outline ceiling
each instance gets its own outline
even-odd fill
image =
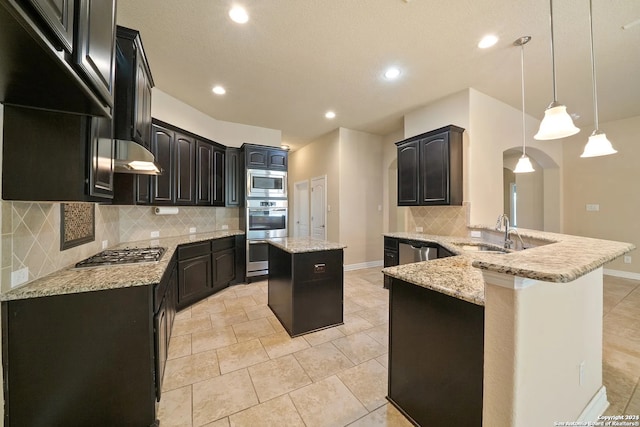
[[[543,0],[238,0],[251,16],[248,23],[240,26],[227,17],[232,0],[118,0],[118,24],[140,30],[156,87],[216,119],[282,130],[282,142],[296,148],[339,126],[382,135],[401,129],[403,114],[469,86],[520,109],[520,49],[511,43],[524,34],[533,38],[525,47],[526,112],[540,119],[552,98],[549,3]],[[600,123],[640,115],[640,22],[624,30],[622,26],[640,19],[640,0],[592,0]],[[554,19],[558,99],[573,114],[586,139],[593,129],[593,110],[589,40],[588,0],[555,0]],[[494,47],[483,50],[476,47],[481,37],[491,32],[501,38]],[[383,71],[392,64],[401,68],[403,74],[395,81],[384,80]],[[210,89],[218,83],[228,90],[224,96],[214,95]],[[334,110],[338,116],[333,121],[324,118],[326,110]]]

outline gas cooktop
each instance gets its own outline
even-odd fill
[[[156,262],[160,260],[166,249],[163,247],[149,247],[147,248],[126,248],[122,249],[106,250],[99,253],[79,262],[75,266],[76,268],[95,267],[99,266],[114,265],[137,263],[147,263]]]

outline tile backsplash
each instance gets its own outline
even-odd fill
[[[410,207],[405,211],[407,232],[416,232],[418,227],[422,227],[422,233],[428,234],[463,237],[468,235],[467,225],[469,221],[469,204],[465,202],[462,206],[428,206]]]
[[[230,229],[239,229],[239,208],[209,207],[178,207],[178,213],[174,215],[156,215],[152,206],[119,206],[120,241],[125,242],[149,239],[152,231],[159,231],[161,237],[166,237],[189,234],[190,228],[195,227],[197,233],[214,231],[223,229],[225,225]]]
[[[112,206],[96,205],[95,214],[95,241],[62,251],[60,249],[60,203],[46,203],[12,202],[2,201],[2,231],[1,242],[2,246],[1,275],[1,291],[5,292],[11,289],[11,273],[26,267],[29,269],[28,282],[65,267],[96,253],[102,249],[102,241],[107,239],[109,247],[120,242],[119,209]]]

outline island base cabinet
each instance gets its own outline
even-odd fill
[[[291,337],[296,336],[343,323],[343,250],[335,250],[292,254],[269,244],[269,266],[268,305]]]
[[[416,424],[423,426],[482,426],[484,311],[483,307],[393,278],[390,285],[389,361],[388,400]]]
[[[4,426],[157,426],[155,413],[154,363],[152,312],[152,292],[149,286],[133,287],[2,302],[3,360],[5,404]]]

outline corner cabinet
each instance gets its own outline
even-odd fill
[[[463,188],[462,182],[463,170],[462,136],[465,129],[453,125],[449,125],[396,143],[397,147],[398,171],[398,206],[460,205],[462,204]]]

